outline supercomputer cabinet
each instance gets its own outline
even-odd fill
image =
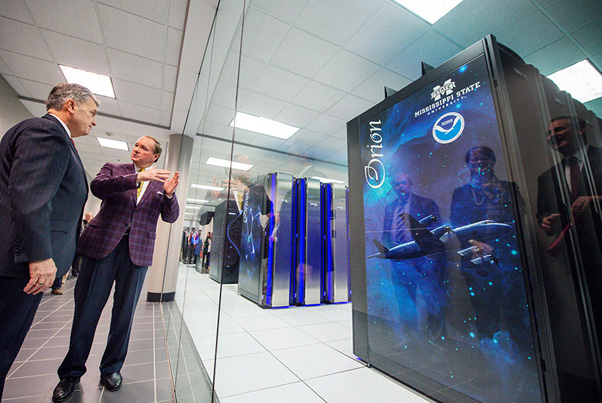
[[[209,277],[215,282],[229,284],[238,282],[239,258],[240,234],[240,213],[235,201],[231,200],[225,200],[216,206],[213,218],[214,222],[214,232],[212,238],[212,250],[211,254],[212,260],[210,267]]]
[[[324,285],[323,281],[322,228],[320,181],[312,178],[301,178],[295,180],[293,196],[294,204],[293,208],[295,223],[295,241],[293,247],[295,251],[294,259],[292,284],[293,294],[293,303],[299,305],[306,305],[319,304],[323,301]]]
[[[244,262],[243,267],[239,274],[239,293],[263,307],[286,307],[291,303],[290,298],[292,254],[291,244],[293,239],[292,204],[292,191],[293,179],[291,175],[282,173],[273,173],[266,176],[262,181],[254,184],[246,195],[246,203],[243,215],[243,223],[241,249]]]
[[[602,328],[601,220],[602,158],[598,118],[490,35],[347,123],[350,177],[349,224],[353,304],[354,352],[358,357],[439,402],[530,402],[602,402],[599,340]],[[569,187],[567,145],[572,140],[582,152],[581,178]],[[589,203],[583,212],[574,206],[578,196]]]
[[[347,203],[347,190],[343,185],[335,183],[326,183],[322,185],[323,247],[324,277],[324,302],[334,303],[341,302],[346,302],[350,300],[350,278]]]

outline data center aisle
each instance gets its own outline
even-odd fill
[[[389,377],[374,369],[368,367],[356,358],[352,351],[351,303],[274,309],[262,309],[252,302],[237,294],[237,284],[223,285],[218,350],[218,361],[215,387],[220,403],[286,402],[291,403],[345,403],[386,402],[426,403],[430,401]],[[176,301],[181,309],[184,305],[184,319],[208,374],[213,372],[217,303],[219,299],[219,284],[209,278],[208,274],[197,273],[193,267],[180,264],[178,291],[187,286],[185,299],[182,293],[176,293]]]
[[[107,403],[112,402],[155,403],[174,402],[162,324],[160,306],[156,303],[149,303],[144,300],[146,288],[136,310],[128,354],[122,373],[124,380],[122,388],[115,392],[106,391],[100,384],[98,368],[108,334],[112,296],[106,306],[99,323],[90,357],[87,363],[88,372],[84,375],[68,403]],[[52,402],[52,392],[58,380],[56,371],[67,350],[74,306],[73,299],[75,279],[70,279],[62,288],[64,294],[59,296],[46,292],[42,300],[30,331],[16,360],[10,370],[5,386],[2,403],[15,403]]]

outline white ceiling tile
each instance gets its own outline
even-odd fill
[[[384,86],[397,90],[400,90],[412,82],[409,78],[403,76],[384,68],[379,70],[373,75],[352,91],[353,94],[376,103],[382,101],[384,98]]]
[[[172,108],[173,106],[174,94],[171,92],[163,91],[162,96],[162,104],[161,108],[163,111],[167,111],[171,113]]]
[[[0,14],[9,18],[30,24],[35,24],[31,17],[29,13],[22,0],[11,0],[9,1],[4,1],[0,2]]]
[[[102,43],[102,38],[99,23],[95,9],[94,2],[90,0],[67,1],[47,0],[25,0],[27,5],[39,27],[54,31],[85,40],[97,43]]]
[[[32,98],[31,94],[26,89],[18,78],[10,75],[5,75],[3,74],[2,76],[18,95],[22,97]]]
[[[184,29],[185,22],[188,5],[188,0],[169,0],[169,26],[182,30]]]
[[[290,25],[267,15],[256,9],[249,8],[245,17],[245,29],[242,46],[243,54],[262,61],[266,61],[270,60],[273,54],[280,44],[289,29]],[[238,40],[234,40],[232,48],[238,50],[240,44]]]
[[[349,92],[359,85],[378,70],[378,65],[366,59],[362,58],[343,49],[342,48],[335,56],[315,77],[315,80],[322,83],[344,91]]]
[[[130,158],[130,151],[120,150],[104,147],[102,149],[103,154],[108,157],[115,157],[120,158],[125,160]]]
[[[537,10],[524,18],[496,34],[497,41],[507,46],[517,53],[519,56],[524,57],[546,46],[552,42],[559,40],[564,35],[541,11]],[[525,38],[531,39],[525,42]]]
[[[13,75],[13,74],[8,67],[2,60],[0,57],[0,74],[7,75]]]
[[[438,32],[442,33],[444,37],[449,38],[454,41],[462,47],[466,47],[473,44],[487,35],[501,31],[508,26],[513,24],[535,10],[535,7],[530,0],[513,0],[511,5],[504,1],[494,0],[464,0],[449,13],[443,17],[433,25],[433,29]]]
[[[380,65],[384,65],[412,43],[428,30],[428,24],[418,18],[393,2],[390,2],[382,8],[367,22],[362,27],[349,42],[345,44],[345,48],[359,55]]]
[[[232,109],[223,107],[218,105],[212,104],[209,108],[207,115],[207,121],[209,122],[216,123],[223,126],[229,126],[234,117],[234,110]]]
[[[118,117],[122,115],[121,114],[118,104],[120,103],[116,99],[97,95],[98,98],[101,104],[99,111],[101,114],[105,114]]]
[[[169,27],[167,34],[167,45],[165,61],[168,64],[174,66],[178,66],[179,64],[182,45],[183,31]]]
[[[345,92],[336,89],[314,81],[310,81],[293,99],[292,102],[298,105],[320,112],[324,112],[345,95]]]
[[[289,137],[287,144],[291,145],[291,149],[296,147],[292,147],[292,144],[298,144],[301,146],[312,146],[324,139],[324,134],[304,128],[295,133],[290,139]]]
[[[421,66],[422,61],[434,67],[438,66],[463,50],[442,37],[437,33],[433,31],[429,31],[407,48],[386,65],[391,70],[411,79],[416,79],[420,77],[422,73]],[[436,48],[436,52],[431,51]]]
[[[177,82],[177,78],[178,70],[176,67],[168,65],[164,65],[163,82],[163,89],[171,92],[175,92]]]
[[[347,95],[327,111],[327,114],[333,116],[340,118],[346,121],[348,121],[375,105],[375,103],[366,100],[353,95]]]
[[[361,29],[365,22],[381,8],[386,1],[380,0],[349,0],[345,1],[335,0],[309,0],[305,7],[295,22],[295,25],[305,31],[322,38],[336,45],[341,46],[345,44],[355,33]]]
[[[87,153],[94,155],[102,154],[101,153],[101,149],[97,141],[96,143],[97,145],[81,143],[79,140],[81,138],[90,138],[95,139],[95,136],[91,136],[87,135],[89,136],[79,137],[75,139],[74,140],[78,152],[82,157],[82,154]],[[98,155],[96,158],[98,159]]]
[[[292,23],[296,18],[305,5],[306,0],[251,0],[251,6],[258,9],[259,9],[265,13],[285,22]]]
[[[288,71],[310,78],[314,76],[319,70],[323,68],[330,59],[334,56],[338,49],[336,46],[319,38],[293,27],[286,36],[272,58],[271,63]],[[311,63],[307,62],[311,59]]]
[[[602,38],[602,18],[572,33],[571,35],[586,51],[592,55],[602,52],[602,40],[599,38]]]
[[[113,79],[113,83],[117,100],[140,105],[156,109],[161,109],[161,99],[162,91],[158,89],[145,86],[117,79]]]
[[[526,62],[533,65],[539,69],[541,74],[548,75],[585,59],[585,55],[578,49],[565,37],[557,41],[524,58]],[[562,55],[562,57],[558,57],[558,55]]]
[[[119,102],[119,105],[122,112],[122,116],[131,119],[146,123],[155,124],[160,124],[160,112],[159,110],[125,102]]]
[[[54,57],[54,61],[60,64],[104,75],[110,76],[110,72],[106,57],[105,49],[102,45],[46,30],[40,30]]]
[[[261,94],[254,92],[250,92],[239,106],[239,111],[253,115],[271,119],[275,119],[278,114],[287,104],[286,102]]]
[[[318,117],[320,113],[315,111],[292,104],[289,104],[282,109],[282,110],[276,117],[277,121],[297,127],[303,127]]]
[[[110,48],[107,51],[113,77],[116,78],[155,88],[162,88],[162,81],[163,67],[162,63],[135,55]]]
[[[602,2],[598,0],[573,0],[569,1],[563,0],[554,0],[545,5],[544,8],[557,23],[558,23],[569,33],[577,30],[594,21],[602,16]]]
[[[307,129],[320,133],[329,135],[338,131],[345,127],[346,127],[346,121],[342,119],[327,115],[323,114],[306,126]]]
[[[0,57],[10,70],[17,72],[17,77],[24,78],[34,81],[41,81],[52,85],[66,81],[57,64],[10,52],[0,50]]]
[[[161,112],[161,116],[160,123],[159,123],[161,126],[170,127],[172,114],[170,113],[172,112],[162,111]]]
[[[249,89],[253,86],[263,71],[266,63],[243,55],[240,62],[240,77],[238,77],[239,66],[238,65],[238,56],[231,52],[224,66],[224,74],[221,79],[232,85],[236,85],[238,80],[239,87]]]
[[[335,138],[340,139],[344,139],[346,142],[347,136],[347,129],[346,127],[332,134],[332,137]]]
[[[100,135],[99,133],[103,133],[102,130],[97,127],[92,130],[90,134],[86,136],[81,136],[74,139],[75,144],[79,147],[80,144],[90,146],[94,146],[99,147],[99,144],[96,137]]]
[[[103,25],[103,32],[107,46],[144,57],[163,62],[164,57],[165,37],[165,26],[140,17],[100,4],[98,6],[101,21]]]
[[[307,84],[308,80],[300,76],[272,66],[268,65],[264,70],[252,89],[255,91],[279,99],[289,101]]]
[[[168,7],[168,0],[148,0],[142,1],[120,0],[96,0],[99,2],[135,15],[149,19],[156,22],[163,23],[166,21],[166,15]]]
[[[32,98],[40,100],[46,100],[48,97],[54,85],[51,85],[21,78],[20,80],[19,80],[31,95]]]
[[[0,17],[0,49],[2,49],[21,54],[34,57],[45,60],[52,61],[51,55],[46,45],[39,34],[35,26],[30,25],[3,17]]]

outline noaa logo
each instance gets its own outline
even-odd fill
[[[455,112],[450,112],[440,117],[435,123],[432,131],[434,139],[439,143],[444,144],[450,143],[456,140],[463,132],[465,125],[464,118],[459,114]]]

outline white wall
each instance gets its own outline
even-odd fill
[[[33,117],[31,113],[27,110],[19,100],[18,95],[6,81],[3,77],[0,76],[0,138],[13,126],[23,120]]]

